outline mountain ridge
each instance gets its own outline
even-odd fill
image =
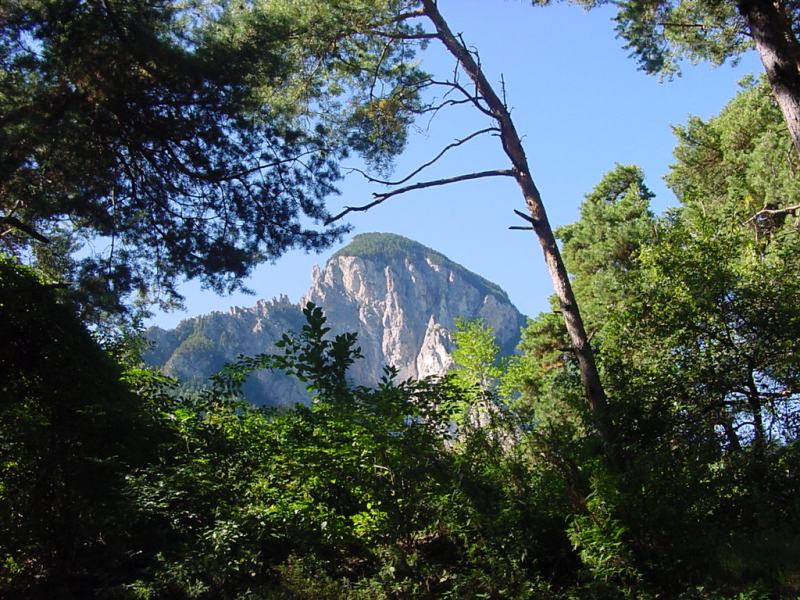
[[[311,287],[296,305],[284,295],[268,300],[259,300],[252,308],[232,307],[226,312],[219,311],[185,320],[172,330],[153,328],[146,333],[154,345],[145,355],[146,361],[187,382],[201,382],[241,353],[250,355],[276,351],[275,344],[285,332],[298,331],[303,325],[302,307],[310,301],[324,309],[332,334],[355,331],[365,358],[352,366],[351,377],[354,383],[370,385],[378,381],[386,364],[398,367],[400,379],[444,374],[451,365],[452,340],[450,335],[457,317],[480,318],[497,332],[499,344],[506,354],[514,351],[524,319],[501,288],[430,248],[397,234],[369,233],[355,236],[352,242],[334,253],[322,267],[314,265]],[[252,375],[245,386],[245,393],[254,403],[276,405],[306,400],[308,396],[300,382],[279,373],[260,372]]]

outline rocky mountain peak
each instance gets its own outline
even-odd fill
[[[384,365],[396,366],[401,379],[444,374],[451,365],[452,340],[450,334],[458,317],[470,319],[480,318],[497,332],[499,345],[507,353],[513,352],[524,319],[499,287],[452,261],[437,251],[398,235],[381,233],[356,235],[352,242],[338,251],[321,267],[313,267],[311,287],[297,305],[284,296],[270,301],[260,301],[252,308],[235,308],[226,313],[215,313],[183,322],[174,331],[152,330],[150,337],[157,343],[148,358],[155,364],[164,365],[166,372],[185,379],[205,378],[223,363],[242,353],[251,354],[271,351],[283,332],[298,329],[302,323],[301,307],[310,301],[324,309],[333,334],[355,331],[365,359],[354,364],[351,375],[356,383],[375,384],[381,376]],[[248,385],[248,397],[259,403],[282,404],[303,399],[303,390],[291,381],[273,374],[258,373]]]
[[[522,318],[500,288],[424,245],[395,234],[370,233],[356,236],[352,243],[335,253],[324,267],[313,272],[311,287],[301,302],[311,301],[324,309],[334,332],[357,331],[366,360],[355,367],[356,378],[369,382],[377,381],[384,363],[399,368],[401,378],[420,377],[445,373],[451,365],[452,342],[450,334],[458,317],[481,319],[497,332],[500,346],[511,352],[517,341]]]

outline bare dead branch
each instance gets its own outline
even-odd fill
[[[396,23],[404,21],[409,19],[423,17],[425,16],[424,10],[418,9],[419,10],[409,11],[404,13],[400,13],[394,17],[388,22],[392,23]]]
[[[413,33],[396,33],[378,30],[367,30],[366,33],[395,40],[423,40],[438,39],[438,34],[425,32]]]
[[[759,211],[742,223],[743,225],[754,221],[763,216],[780,216],[792,214],[796,214],[800,209],[800,204],[798,204],[778,209],[774,209],[764,208]]]
[[[461,63],[456,59],[453,70],[453,79],[452,77],[453,82],[458,83],[459,83],[459,74],[461,70]]]
[[[351,207],[347,207],[335,216],[328,218],[325,222],[326,226],[342,218],[352,212],[364,212],[382,203],[392,197],[415,190],[447,185],[458,182],[490,177],[495,177],[499,176],[508,177],[515,177],[516,175],[512,169],[499,169],[466,174],[453,177],[421,182],[393,190],[383,193],[373,193],[374,200],[366,205]]]
[[[4,237],[6,235],[13,229],[19,230],[27,234],[37,240],[43,243],[50,243],[51,240],[37,231],[31,226],[24,223],[15,217],[11,216],[6,216],[1,218],[0,219],[0,225],[8,225],[7,229],[0,233],[0,237]]]
[[[480,107],[483,113],[490,115],[501,130],[500,137],[505,153],[512,162],[514,175],[530,213],[537,221],[535,228],[563,315],[566,328],[575,351],[582,385],[594,424],[608,451],[609,462],[613,466],[622,464],[622,456],[616,443],[617,433],[611,418],[608,402],[600,377],[594,354],[585,329],[565,265],[559,251],[557,241],[550,225],[540,193],[534,182],[531,170],[520,138],[507,106],[489,82],[480,65],[480,56],[476,57],[466,46],[462,38],[454,34],[439,10],[437,0],[420,0],[426,15],[430,20],[445,47],[460,64],[464,72],[472,81],[476,90],[474,96],[480,96],[488,108]]]
[[[431,117],[432,118],[441,110],[449,106],[454,106],[471,103],[473,100],[465,98],[460,100],[453,99],[449,99],[445,100],[438,104],[431,105],[414,113],[419,114],[433,113]]]
[[[510,230],[531,231],[535,229],[531,226],[509,226],[508,229]]]
[[[514,213],[518,216],[532,225],[536,225],[537,224],[537,220],[532,217],[531,216],[516,209],[514,209]]]
[[[348,170],[351,172],[357,172],[370,182],[390,186],[402,185],[427,168],[431,166],[450,150],[455,148],[483,134],[494,131],[500,131],[495,127],[490,127],[475,132],[463,138],[455,140],[454,142],[444,147],[434,158],[420,166],[405,177],[396,181],[381,180],[373,177],[359,168],[352,168]]]

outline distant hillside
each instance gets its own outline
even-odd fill
[[[227,313],[216,312],[182,321],[173,331],[153,327],[145,334],[154,344],[144,355],[145,362],[162,367],[166,373],[188,383],[203,383],[211,375],[241,354],[252,355],[277,350],[274,345],[285,332],[301,330],[304,320],[300,306],[292,302],[285,296],[268,301],[262,300],[250,308],[233,307]],[[259,372],[252,375],[245,386],[245,394],[255,403],[267,405],[281,405],[304,399],[306,395],[303,385],[295,379],[279,373]]]
[[[251,308],[233,308],[227,313],[218,312],[184,321],[173,330],[151,329],[147,335],[155,344],[144,358],[151,364],[163,366],[165,372],[186,381],[202,381],[240,354],[256,354],[275,350],[275,343],[285,331],[297,331],[304,324],[301,308],[309,300],[325,309],[333,334],[356,330],[365,359],[353,366],[353,380],[367,385],[377,382],[386,363],[398,367],[401,378],[444,374],[450,366],[452,345],[450,334],[456,317],[481,318],[497,332],[499,343],[506,353],[514,352],[524,318],[510,302],[502,289],[424,245],[394,234],[371,233],[356,236],[352,242],[334,254],[322,268],[314,266],[311,288],[297,305],[284,296],[271,301],[260,301]],[[254,375],[246,386],[247,397],[260,404],[278,405],[305,400],[307,396],[301,384],[285,375],[263,372]]]

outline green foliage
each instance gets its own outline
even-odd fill
[[[703,542],[697,550],[712,557],[703,574],[718,573],[720,578],[750,578],[757,570],[763,578],[787,568],[781,553],[765,549],[773,544],[796,548],[795,528],[782,529],[766,515],[780,513],[787,523],[797,521],[797,503],[785,501],[797,464],[783,471],[781,455],[797,441],[797,404],[793,379],[797,314],[789,297],[796,295],[796,267],[769,265],[747,259],[747,244],[742,232],[718,231],[711,236],[688,233],[680,222],[664,236],[660,244],[643,253],[639,300],[615,321],[618,329],[606,338],[605,363],[613,385],[636,426],[625,433],[632,457],[647,453],[648,458],[634,460],[635,470],[646,486],[633,505],[658,506],[663,515],[651,512],[652,518],[672,520],[676,511],[689,517],[672,523],[671,531],[658,542],[682,553],[689,549],[680,534],[704,528]],[[764,543],[757,562],[743,560],[756,540]],[[638,529],[652,529],[648,521],[633,517]],[[783,490],[777,496],[764,492],[765,486],[774,491]],[[663,510],[666,499],[672,508]]]
[[[206,372],[215,372],[222,368],[226,362],[225,358],[220,348],[214,345],[210,339],[204,335],[200,327],[182,342],[165,366],[173,373],[183,374],[187,372],[195,372],[201,369]],[[187,376],[184,383],[204,383],[202,382],[191,382]]]
[[[768,86],[764,81],[744,80],[741,92],[718,115],[705,122],[697,118],[690,119],[687,125],[675,129],[679,143],[674,152],[677,161],[666,180],[686,208],[687,214],[696,221],[716,224],[747,223],[757,236],[782,236],[781,246],[792,242],[793,236],[788,234],[797,223],[792,217],[797,211],[787,209],[795,204],[799,193],[798,160]],[[760,213],[764,209],[777,212]]]
[[[734,597],[766,590],[777,596],[796,593],[799,512],[796,497],[798,414],[797,349],[798,240],[792,199],[797,178],[788,135],[765,87],[749,85],[718,117],[678,129],[677,163],[668,178],[683,204],[658,220],[648,210],[649,195],[637,168],[619,167],[602,181],[581,207],[581,221],[560,230],[565,258],[587,318],[618,430],[621,461],[610,469],[603,468],[579,400],[574,360],[558,315],[550,313],[531,321],[523,334],[522,353],[508,379],[518,389],[517,411],[534,426],[529,435],[533,449],[562,473],[569,492],[580,498],[580,507],[570,519],[570,536],[591,578],[585,590],[603,597],[637,589],[677,595],[696,588],[706,596]]]
[[[391,256],[398,255],[415,257],[421,254],[440,261],[448,261],[446,257],[432,249],[400,235],[388,233],[367,233],[355,235],[350,244],[339,250],[333,256],[354,256],[358,257]]]
[[[623,3],[616,17],[618,34],[628,42],[627,47],[637,59],[641,68],[647,72],[671,75],[680,71],[680,63],[683,58],[695,63],[705,59],[717,65],[736,58],[751,47],[752,42],[746,34],[747,28],[735,3],[703,0],[690,0],[649,2],[640,0]]]
[[[640,246],[656,237],[656,221],[648,207],[653,195],[644,183],[644,175],[638,167],[618,165],[614,170],[608,173],[581,205],[580,219],[576,223],[559,228],[555,233],[563,245],[563,256],[568,269],[574,276],[574,289],[583,311],[588,329],[597,331],[607,319],[609,311],[619,310],[619,304],[626,302],[625,282],[627,275],[634,267]]]
[[[345,371],[359,355],[352,333],[328,339],[325,316],[311,304],[304,311],[307,323],[298,336],[284,336],[280,353],[240,359],[215,377],[211,388],[189,393],[170,381],[140,372],[130,376],[167,433],[157,461],[129,477],[129,496],[143,516],[153,562],[130,587],[157,598],[178,591],[188,597],[245,597],[245,591],[270,597],[313,597],[317,594],[345,598],[525,596],[540,588],[539,573],[561,571],[570,548],[558,514],[537,514],[536,506],[560,504],[559,486],[536,485],[528,479],[522,454],[501,451],[498,438],[474,428],[457,447],[452,446],[451,421],[463,400],[460,387],[446,381],[394,382],[391,370],[376,389],[348,386]],[[259,411],[234,396],[249,371],[258,368],[285,369],[306,382],[313,393],[312,404],[279,411]]]
[[[275,258],[294,246],[314,251],[331,245],[348,228],[341,226],[314,226],[330,217],[323,204],[340,178],[338,162],[353,150],[384,170],[404,147],[406,131],[418,104],[420,73],[409,44],[388,45],[374,36],[353,35],[386,23],[403,2],[351,0],[327,3],[300,0],[276,2],[72,2],[64,0],[26,0],[3,6],[0,21],[0,113],[4,114],[0,137],[5,152],[0,163],[0,206],[4,240],[15,256],[35,256],[39,266],[53,277],[75,284],[75,299],[84,307],[84,315],[98,321],[137,302],[173,304],[181,300],[175,288],[175,280],[198,278],[214,291],[234,291],[255,265]],[[394,24],[396,34],[414,29],[402,23]],[[48,245],[35,241],[31,233],[52,239]]]
[[[546,431],[563,439],[572,439],[580,432],[585,432],[589,417],[586,412],[574,359],[569,350],[568,335],[559,314],[544,313],[530,320],[523,330],[519,348],[523,354],[518,358],[513,358],[503,379],[506,394],[519,394],[512,406],[529,423],[534,424],[540,433]]]
[[[582,314],[596,348],[602,343],[610,317],[621,312],[632,299],[629,290],[629,282],[635,275],[638,256],[642,246],[657,238],[657,221],[648,208],[652,193],[645,187],[643,174],[637,166],[618,166],[608,173],[582,204],[579,222],[558,228],[556,234],[563,244],[563,256],[568,269],[573,276],[573,288],[582,310]],[[571,344],[560,314],[552,312],[541,314],[528,322],[522,333],[520,345],[521,355],[513,358],[503,379],[502,389],[507,396],[516,397],[512,405],[528,422],[533,423],[556,444],[571,444],[591,431],[591,420],[586,411],[575,359],[570,349]]]
[[[499,353],[500,349],[495,340],[495,335],[492,329],[479,320],[470,321],[462,319],[457,319],[453,339],[455,346],[452,357],[455,364],[454,379],[468,389],[476,389],[483,393],[492,393],[504,369],[500,363]]]
[[[641,584],[640,578],[633,565],[634,559],[624,539],[625,529],[623,525],[614,515],[614,506],[605,499],[609,496],[609,489],[601,493],[597,488],[597,483],[593,481],[595,489],[586,500],[586,512],[574,515],[570,523],[569,536],[583,563],[590,572],[594,585],[601,589],[605,588],[605,594],[612,595],[631,596],[633,591]]]

